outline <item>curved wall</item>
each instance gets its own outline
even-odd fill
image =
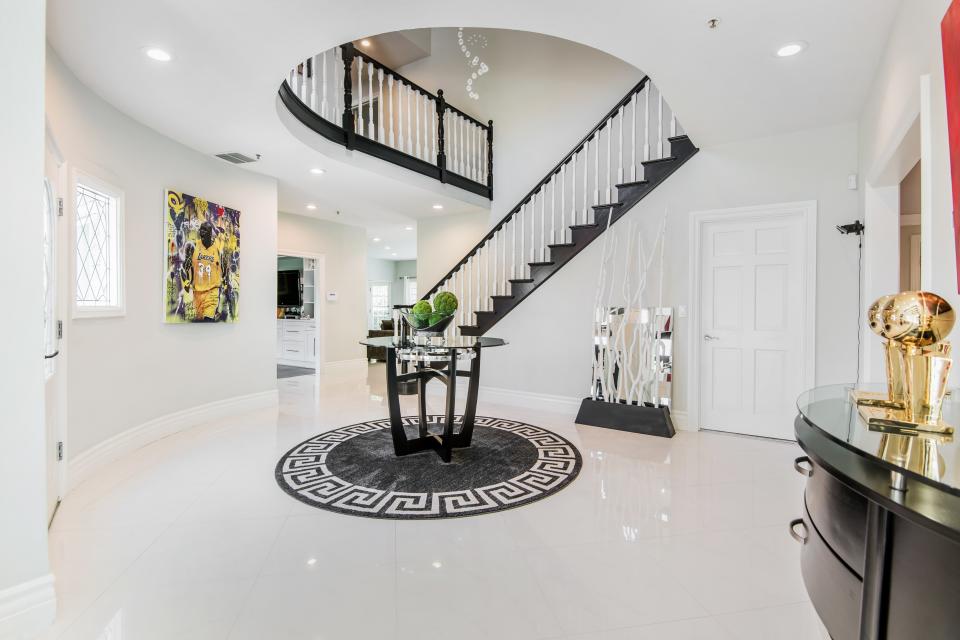
[[[69,460],[132,429],[177,413],[184,420],[183,412],[233,398],[275,393],[275,273],[277,222],[277,181],[198,153],[142,125],[115,109],[78,81],[48,47],[46,111],[50,127],[69,167],[91,173],[125,191],[125,270],[126,316],[113,318],[68,320],[65,329],[68,361],[67,452]],[[164,325],[163,320],[163,193],[169,186],[241,210],[241,289],[239,323],[231,325]],[[73,214],[67,197],[67,216]]]

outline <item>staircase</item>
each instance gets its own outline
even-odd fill
[[[457,321],[461,335],[476,336],[484,334],[694,155],[698,150],[682,131],[676,118],[653,83],[645,77],[473,248],[422,299],[429,299],[439,291],[451,291],[461,300]]]

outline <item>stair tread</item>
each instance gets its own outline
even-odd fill
[[[559,243],[547,244],[548,248],[561,247],[569,247],[576,246],[576,243],[570,242],[562,242],[564,243]]]
[[[490,297],[495,299],[499,298],[500,299],[512,299],[516,297],[513,295],[501,295],[497,294],[499,295],[491,295]]]
[[[686,134],[680,134],[682,135],[672,136],[667,138],[668,141],[681,140],[685,139],[689,139],[689,136]]]
[[[530,278],[522,278],[520,279],[509,279],[508,282],[516,284],[529,283],[530,283],[534,282],[534,279]]]
[[[615,185],[618,188],[637,186],[646,185],[650,183],[649,180],[641,180],[633,181],[622,183]]]
[[[593,205],[592,208],[596,210],[597,209],[610,208],[615,207],[622,206],[623,203],[619,202],[609,203],[605,204]]]
[[[529,262],[528,265],[531,266],[549,266],[555,264],[555,262],[553,261],[542,261],[538,262]]]
[[[571,229],[587,229],[596,228],[600,226],[595,223],[587,223],[585,224],[577,224],[568,226]]]
[[[473,312],[476,314],[495,314],[498,312],[491,310],[478,310]]]
[[[673,156],[666,156],[662,158],[644,161],[642,163],[644,166],[658,163],[671,162],[677,160],[677,158]]]

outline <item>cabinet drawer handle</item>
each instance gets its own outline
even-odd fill
[[[813,475],[813,466],[808,456],[802,456],[795,459],[794,464],[795,470],[802,475],[809,477]]]
[[[808,538],[808,530],[802,517],[794,520],[789,523],[789,532],[792,537],[801,544],[805,544]],[[803,535],[799,534],[796,529],[798,525],[802,527],[803,531]]]

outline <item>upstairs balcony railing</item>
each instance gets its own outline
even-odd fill
[[[491,199],[493,191],[493,121],[484,124],[447,102],[441,89],[434,94],[392,70],[348,43],[308,58],[291,69],[279,92],[281,99],[290,112],[304,125],[332,141]]]

